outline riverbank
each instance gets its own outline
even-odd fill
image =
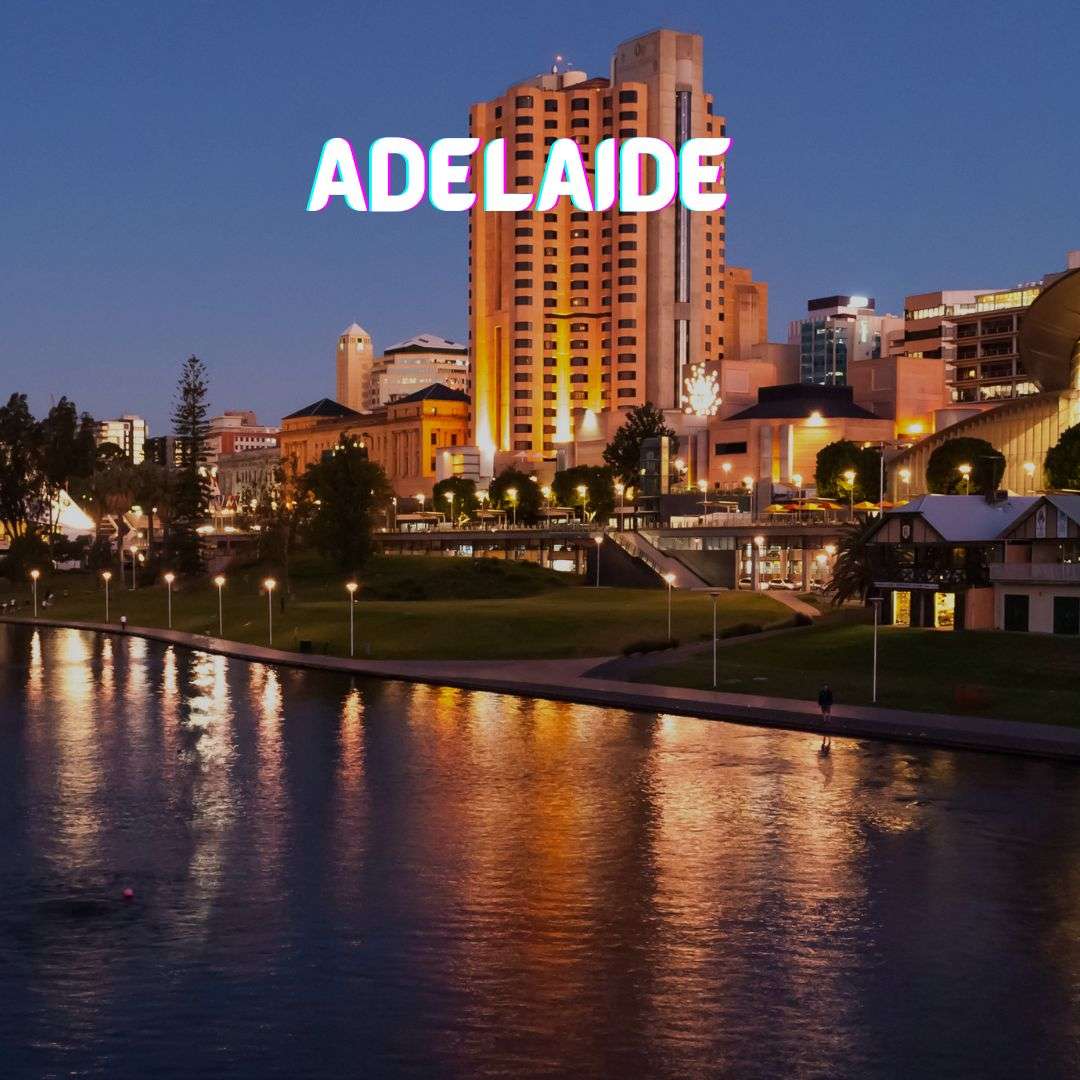
[[[593,677],[588,673],[611,658],[582,658],[566,660],[500,661],[374,660],[301,653],[166,629],[129,626],[125,632],[114,624],[67,620],[0,617],[0,622],[135,636],[242,660],[460,688],[616,708],[684,715],[698,718],[836,735],[1080,761],[1080,730],[1053,725],[839,704],[828,722],[823,724],[814,702],[752,694],[740,694]]]

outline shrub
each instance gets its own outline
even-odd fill
[[[623,645],[621,652],[626,656],[649,653],[674,648],[679,645],[678,639],[643,639]]]

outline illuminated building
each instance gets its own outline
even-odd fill
[[[336,399],[345,406],[358,412],[365,411],[371,396],[371,378],[374,361],[371,335],[354,321],[339,337],[336,352]]]
[[[470,214],[470,349],[473,359],[474,441],[487,453],[516,452],[530,459],[553,458],[558,446],[569,443],[582,416],[633,407],[650,401],[664,410],[679,410],[685,376],[691,362],[715,363],[724,357],[724,211],[691,213],[678,202],[652,213],[580,212],[563,198],[552,211],[489,213],[476,206]],[[584,72],[558,69],[513,85],[501,96],[472,106],[469,133],[485,142],[506,139],[506,191],[537,189],[547,148],[559,137],[577,140],[588,171],[592,172],[594,147],[605,138],[658,137],[677,147],[689,137],[722,137],[726,128],[703,87],[702,40],[698,35],[658,30],[620,45],[613,56],[610,78],[589,78]],[[479,162],[471,174],[475,191],[483,184],[483,166]]]
[[[145,456],[145,446],[148,436],[148,428],[145,420],[136,415],[126,414],[116,419],[98,421],[94,440],[98,446],[107,443],[118,447],[129,461],[135,464],[141,463]]]
[[[876,314],[874,299],[865,296],[835,295],[808,301],[806,318],[792,321],[789,326],[789,343],[799,348],[799,382],[820,385],[845,385],[851,368],[860,361],[880,358],[898,349],[904,321],[897,316]]]
[[[282,418],[280,441],[281,461],[291,477],[296,477],[338,443],[342,435],[353,436],[366,447],[370,459],[383,467],[397,495],[411,497],[419,491],[429,493],[436,478],[439,451],[445,448],[462,446],[467,442],[469,426],[469,397],[461,392],[436,383],[370,413],[361,413],[333,400],[323,399]]]
[[[226,410],[223,414],[210,419],[207,440],[206,462],[210,464],[215,464],[220,456],[268,449],[277,447],[279,428],[271,426],[259,425],[255,413],[250,410]]]
[[[368,399],[366,409],[370,411],[437,383],[467,394],[470,389],[470,369],[467,346],[430,333],[421,333],[389,347],[374,361],[370,375]]]

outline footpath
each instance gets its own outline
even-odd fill
[[[828,722],[822,722],[816,703],[801,700],[664,686],[603,677],[615,658],[502,661],[437,661],[356,659],[294,652],[165,629],[129,626],[124,632],[115,624],[0,616],[0,622],[133,636],[248,661],[445,686],[647,712],[656,712],[838,736],[868,738],[1080,761],[1080,730],[1064,726],[838,704]]]

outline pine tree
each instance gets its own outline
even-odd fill
[[[172,500],[166,536],[166,550],[172,567],[181,572],[196,573],[203,569],[204,562],[197,529],[206,520],[209,510],[210,488],[205,462],[208,431],[207,375],[205,364],[195,356],[191,356],[182,364],[172,418],[181,459],[172,490]]]

